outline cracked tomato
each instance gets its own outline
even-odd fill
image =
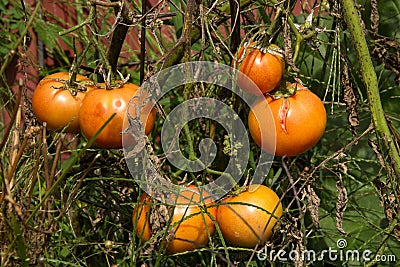
[[[288,84],[287,87],[291,89],[296,89],[293,95],[280,97],[269,96],[262,96],[257,99],[251,108],[248,118],[248,124],[250,133],[255,143],[265,151],[278,156],[295,156],[303,153],[315,146],[322,136],[325,130],[326,124],[326,111],[324,105],[319,97],[299,83]]]

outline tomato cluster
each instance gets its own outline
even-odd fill
[[[60,72],[45,77],[39,83],[34,92],[32,100],[32,105],[33,111],[39,121],[46,123],[46,127],[52,130],[74,133],[81,131],[86,138],[90,139],[104,126],[108,119],[115,114],[111,121],[104,127],[94,141],[94,145],[101,148],[122,148],[122,133],[126,127],[124,124],[128,107],[129,101],[134,101],[140,108],[140,119],[144,126],[145,134],[149,134],[154,126],[156,113],[150,102],[144,102],[143,92],[140,92],[139,87],[131,83],[116,82],[117,86],[110,89],[106,88],[105,84],[96,84],[88,78],[78,74],[75,81],[71,81],[71,78],[67,72]],[[136,116],[136,110],[128,110],[132,116]]]
[[[275,45],[271,45],[265,49],[259,47],[254,43],[240,48],[237,57],[232,61],[232,65],[237,65],[240,71],[237,81],[238,86],[245,91],[258,96],[249,113],[248,118],[249,131],[255,143],[261,148],[268,153],[279,156],[296,156],[305,152],[315,146],[322,136],[325,130],[326,124],[326,112],[323,103],[316,95],[299,83],[283,83],[282,80],[284,73],[284,60],[279,48]]]
[[[166,250],[172,253],[176,253],[193,250],[204,246],[209,242],[209,238],[213,236],[217,224],[225,240],[232,245],[249,248],[254,247],[258,244],[262,244],[272,236],[272,229],[282,215],[282,205],[279,198],[274,191],[263,185],[251,185],[239,193],[225,198],[217,206],[214,201],[210,201],[210,195],[204,191],[200,192],[195,186],[191,185],[181,191],[178,196],[174,195],[172,197],[176,203],[173,207],[169,209],[169,227],[158,230],[164,232],[165,242],[160,242]],[[163,205],[153,200],[144,192],[135,207],[132,216],[133,225],[137,236],[144,242],[148,241],[154,236],[159,236],[159,233],[153,233],[153,224],[160,223],[151,221],[152,216],[151,213],[156,212],[159,205]]]

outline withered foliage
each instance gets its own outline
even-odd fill
[[[350,127],[353,136],[356,136],[356,128],[359,124],[359,118],[358,114],[357,105],[359,99],[359,95],[352,82],[349,72],[347,61],[344,61],[343,65],[342,74],[342,78],[343,100],[346,105],[346,109],[348,116],[348,120]]]

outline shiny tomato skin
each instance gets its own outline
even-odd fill
[[[305,152],[315,146],[322,136],[325,130],[326,124],[326,111],[324,105],[318,96],[300,84],[290,84],[298,88],[295,94],[284,100],[284,98],[274,99],[270,96],[262,96],[257,99],[251,108],[248,118],[248,124],[251,135],[255,143],[265,151],[276,156],[296,156]],[[284,124],[279,114],[282,105],[286,105],[288,109]],[[266,103],[272,112],[272,117],[266,115]]]
[[[92,138],[96,133],[115,112],[115,116],[101,132],[95,140],[94,145],[101,148],[113,148],[117,149],[122,148],[122,132],[125,130],[123,126],[129,102],[139,91],[139,87],[137,85],[130,83],[125,83],[122,87],[110,89],[111,90],[104,89],[105,85],[101,84],[88,93],[82,102],[82,106],[79,112],[79,122],[83,135],[88,139]],[[156,115],[155,109],[153,109],[151,104],[149,101],[141,110],[141,120],[145,125],[145,134],[149,134],[153,128]],[[143,121],[148,117],[147,118],[146,122]]]
[[[76,96],[73,96],[67,88],[67,84],[69,77],[69,72],[58,72],[44,77],[39,83],[35,89],[32,99],[32,106],[34,114],[41,123],[46,122],[46,127],[49,129],[59,131],[63,130],[67,126],[64,132],[75,133],[79,132],[79,128],[78,113],[86,93],[84,92],[77,92]],[[75,80],[83,85],[90,82],[90,79],[84,76],[78,74]]]
[[[232,61],[232,66],[234,65],[234,61],[244,59],[240,62],[236,61],[236,65],[242,73],[255,83],[258,88],[254,87],[248,80],[241,75],[238,76],[237,85],[243,90],[255,95],[261,95],[271,91],[278,87],[283,77],[285,65],[283,57],[279,53],[273,51],[280,49],[275,45],[270,45],[270,50],[267,49],[267,52],[261,52],[260,49],[253,47],[257,44],[253,42],[245,50],[245,46],[241,47],[238,52],[237,58]],[[246,54],[243,56],[244,51]]]
[[[176,202],[175,206],[171,212],[172,217],[170,221],[169,231],[167,235],[167,241],[166,248],[169,253],[178,253],[186,251],[190,251],[206,245],[209,241],[209,236],[213,235],[215,231],[215,226],[214,221],[216,217],[217,210],[212,201],[202,200],[211,196],[203,190],[200,197],[199,189],[192,185],[181,191],[179,196],[174,195],[172,196]],[[150,201],[141,201],[145,199],[150,199],[148,195],[144,193],[141,197],[139,203],[135,206],[132,218],[136,234],[144,241],[148,241],[152,234],[149,219]]]
[[[258,185],[254,184],[249,186],[246,190],[237,195],[225,197],[218,207],[217,216],[217,221],[224,238],[229,244],[240,247],[245,247],[250,248],[254,247],[258,244],[264,244],[272,235],[272,230],[278,219],[282,216],[283,210],[278,196],[273,190],[263,185]]]

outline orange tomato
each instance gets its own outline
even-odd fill
[[[178,196],[172,196],[176,203],[171,212],[170,226],[167,226],[166,249],[172,253],[177,253],[196,249],[206,245],[209,241],[209,236],[213,236],[215,229],[215,225],[213,220],[216,216],[217,208],[212,206],[212,202],[204,202],[205,198],[209,198],[211,196],[204,191],[200,193],[198,189],[194,186],[191,186],[181,191]],[[148,219],[150,210],[149,197],[143,193],[138,204],[134,209],[132,218],[136,233],[141,239],[145,241],[149,240],[152,234],[150,223]]]
[[[258,244],[262,244],[272,236],[272,230],[277,221],[282,215],[283,210],[277,194],[271,189],[263,185],[258,185],[254,184],[249,186],[246,190],[234,196],[226,197],[218,207],[217,216],[217,221],[225,240],[229,243],[236,246],[249,248],[254,247]]]
[[[150,240],[151,236],[151,230],[150,225],[148,220],[149,216],[150,209],[151,199],[145,192],[141,196],[137,205],[135,205],[134,210],[132,216],[132,220],[135,227],[135,229],[137,236],[141,238],[144,242]]]
[[[68,88],[69,72],[58,72],[44,77],[39,83],[35,89],[32,100],[32,107],[35,115],[40,122],[46,122],[46,127],[51,130],[62,131],[65,127],[65,132],[75,133],[79,132],[79,128],[78,113],[86,93],[78,90],[75,96],[70,91],[75,90],[72,88]],[[91,88],[84,85],[90,83],[90,79],[84,76],[77,74],[76,78],[76,82],[82,86],[82,88],[90,89]]]
[[[126,83],[124,85],[118,88],[114,88],[109,90],[102,88],[106,85],[101,84],[88,93],[84,99],[79,114],[79,122],[83,135],[88,139],[92,138],[95,134],[114,113],[116,114],[114,117],[98,136],[94,142],[95,146],[103,148],[122,148],[122,133],[124,129],[123,124],[127,116],[126,112],[128,108],[129,101],[139,92],[139,88],[136,84]],[[139,103],[139,98],[135,98],[134,102],[140,105],[144,105],[140,111],[140,117],[141,121],[145,126],[145,134],[149,134],[154,126],[156,113],[150,102],[146,103]],[[134,115],[136,114],[135,109],[129,112]]]
[[[297,87],[296,93],[288,98],[284,97],[276,99],[270,96],[262,96],[257,99],[251,108],[248,118],[248,124],[251,135],[255,143],[265,151],[278,156],[295,156],[305,152],[316,145],[324,133],[326,125],[326,111],[322,102],[319,97],[300,84],[294,83],[287,86]],[[272,117],[269,113],[267,105],[272,113]]]
[[[278,46],[271,44],[265,53],[258,48],[254,47],[257,43],[253,42],[245,49],[244,45],[239,49],[237,58],[232,60],[232,66],[234,65],[235,61],[240,71],[256,84],[258,88],[256,88],[245,78],[241,75],[238,76],[237,83],[240,88],[254,95],[260,95],[271,91],[278,87],[281,81],[284,71],[285,66],[283,57]],[[238,61],[243,58],[242,62]],[[246,55],[243,55],[244,51]]]

